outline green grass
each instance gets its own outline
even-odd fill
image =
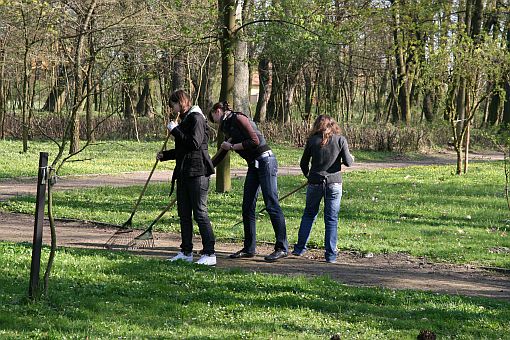
[[[452,175],[453,166],[434,166],[351,172],[344,174],[344,192],[340,214],[338,247],[342,250],[354,250],[362,252],[385,253],[405,252],[414,256],[425,256],[434,261],[496,266],[510,268],[510,254],[498,250],[510,248],[510,216],[503,193],[504,185],[503,162],[472,163],[469,174],[462,176]],[[126,188],[99,188],[55,193],[54,203],[56,216],[101,221],[119,225],[127,219],[141,188],[137,186]],[[209,213],[217,238],[221,240],[242,239],[242,224],[232,227],[241,217],[242,187],[244,178],[233,178],[231,192],[222,194],[214,193],[214,182],[212,182],[209,197]],[[150,185],[133,223],[139,228],[146,228],[168,201],[169,184]],[[288,238],[291,245],[296,242],[300,220],[305,202],[305,188],[281,203],[286,218]],[[1,205],[5,209],[33,214],[34,209],[34,197],[21,197]],[[274,242],[274,233],[267,215],[262,213],[258,218],[257,231],[258,241]],[[312,232],[308,246],[323,248],[324,229],[323,216],[321,211]],[[175,207],[160,222],[155,228],[161,231],[179,232],[179,223]],[[287,193],[305,181],[299,176],[280,176],[279,181],[279,193]],[[264,205],[259,197],[258,209]]]
[[[70,249],[59,249],[50,283],[49,299],[30,303],[26,298],[30,267],[31,249],[29,245],[0,242],[0,338],[5,339],[33,338],[38,339],[111,339],[120,338],[219,339],[329,339],[331,335],[338,333],[342,339],[415,339],[421,329],[433,330],[440,339],[498,339],[509,338],[510,303],[496,300],[443,295],[433,293],[372,288],[358,288],[342,285],[324,277],[313,278],[280,276],[210,268],[200,268],[191,264],[178,264],[116,252]],[[43,260],[47,259],[47,249],[43,248]]]
[[[162,148],[163,141],[140,142],[126,141],[100,141],[90,146],[63,166],[59,175],[88,174],[98,174],[117,173],[135,171],[150,171],[154,165],[156,153]],[[29,143],[29,149],[28,153],[22,153],[22,141],[0,140],[0,179],[30,176],[37,176],[38,161],[40,152],[48,152],[50,165],[58,150],[54,143],[35,141]],[[270,145],[277,156],[280,166],[298,166],[303,149],[286,145]],[[356,161],[380,161],[393,157],[395,153],[384,153],[365,151],[355,151]],[[240,157],[235,152],[231,158],[231,168],[246,168],[246,162]],[[157,170],[171,170],[175,165],[173,161],[160,163]],[[209,150],[212,156],[216,151],[215,145],[210,145]],[[170,141],[168,148],[173,148],[173,141]]]

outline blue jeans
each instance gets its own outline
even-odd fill
[[[307,250],[306,245],[308,241],[313,224],[317,217],[321,200],[324,196],[324,202],[325,242],[325,257],[326,261],[334,261],[337,256],[337,239],[338,217],[342,194],[342,183],[332,183],[327,185],[319,184],[309,184],[307,188],[306,199],[306,205],[302,217],[300,227],[298,234],[298,241],[294,248],[294,253],[301,254]]]
[[[274,250],[283,250],[288,251],[285,219],[281,208],[279,204],[277,185],[277,171],[278,167],[276,157],[273,155],[258,160],[258,167],[253,163],[248,164],[248,170],[244,185],[244,189],[242,210],[244,230],[244,251],[250,253],[255,253],[256,245],[256,204],[260,187],[263,197],[266,209],[269,215],[274,231],[276,240]]]

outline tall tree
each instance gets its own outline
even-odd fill
[[[218,0],[219,20],[221,31],[220,46],[221,44],[221,78],[220,101],[233,102],[234,82],[234,62],[235,40],[234,32],[236,28],[236,0]],[[231,190],[230,167],[230,154],[228,154],[217,167],[216,188],[216,192],[226,192]],[[218,148],[223,140],[223,136],[220,132],[218,135]]]
[[[77,153],[80,148],[80,114],[81,108],[84,98],[83,64],[84,52],[84,48],[86,40],[86,33],[89,29],[93,14],[97,4],[97,0],[92,0],[88,3],[82,4],[83,6],[77,6],[73,8],[78,17],[76,32],[73,61],[74,65],[73,70],[74,79],[73,88],[73,98],[71,110],[70,149],[69,154]]]

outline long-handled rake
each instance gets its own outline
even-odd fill
[[[153,222],[149,226],[149,227],[140,234],[132,239],[128,244],[127,247],[130,249],[145,248],[154,247],[154,238],[152,230],[154,226],[162,217],[168,210],[173,207],[178,199],[174,198],[170,202],[161,212]]]
[[[297,188],[286,194],[280,198],[279,199],[280,202],[292,195],[303,188],[309,183],[305,182]],[[230,228],[234,229],[237,226],[244,222],[241,220],[239,221]],[[258,211],[258,214],[260,214],[268,209],[267,208],[266,206]]]
[[[143,196],[147,188],[148,184],[151,179],[159,161],[157,158],[141,192],[139,197],[134,206],[130,216],[127,221],[123,223],[111,237],[105,243],[104,247],[110,249],[116,247],[123,247],[130,243],[134,238],[133,234],[134,230],[132,227],[132,220],[137,210]],[[165,151],[167,143],[170,137],[170,134],[168,134],[160,151]]]

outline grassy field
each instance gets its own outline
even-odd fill
[[[313,278],[278,276],[198,267],[191,264],[177,264],[115,252],[68,249],[59,249],[51,281],[49,299],[33,303],[26,299],[30,266],[31,249],[29,245],[0,242],[0,339],[32,338],[37,339],[110,339],[117,338],[216,339],[329,339],[332,334],[339,334],[342,339],[415,339],[421,329],[433,330],[440,339],[506,339],[510,333],[510,303],[496,300],[442,295],[431,293],[371,288],[356,288],[339,284],[326,277]],[[43,259],[47,258],[47,249],[43,250]]]
[[[291,277],[209,268],[98,250],[59,249],[51,280],[50,295],[47,300],[30,303],[27,299],[31,246],[0,241],[0,339],[34,338],[38,339],[75,338],[109,339],[117,338],[222,339],[328,339],[336,333],[343,339],[415,339],[421,329],[433,330],[440,339],[506,339],[510,333],[510,303],[496,300],[387,289],[347,287],[327,277],[309,278],[298,275]],[[510,268],[510,216],[503,193],[504,175],[502,162],[472,163],[466,176],[453,176],[453,166],[435,166],[351,172],[344,175],[344,192],[339,229],[339,247],[343,250],[379,253],[403,252],[437,261],[486,265]],[[99,188],[55,193],[54,204],[56,216],[100,221],[121,225],[127,218],[142,187],[134,186],[125,188]],[[64,174],[113,173],[150,169],[154,162],[154,155],[163,143],[114,142],[95,145],[64,169]],[[240,217],[243,179],[233,178],[233,192],[222,194],[214,193],[214,181],[209,196],[209,212],[218,240],[242,240],[242,226],[233,227]],[[49,143],[33,143],[29,155],[20,154],[21,142],[0,141],[0,179],[36,175],[38,151],[56,152]],[[145,228],[168,201],[169,185],[151,185],[133,222],[138,228]],[[304,189],[281,203],[287,220],[289,243],[295,243],[304,201]],[[34,197],[20,197],[0,204],[0,209],[33,214]],[[297,165],[302,150],[286,146],[274,146],[281,165]],[[267,215],[260,214],[257,233],[259,241],[273,242],[274,235]],[[161,231],[179,231],[178,216],[173,208],[155,228]],[[319,214],[310,239],[311,247],[323,247],[323,215]],[[279,189],[283,195],[303,183],[302,177],[280,176]],[[358,161],[387,159],[391,154],[354,152]],[[244,167],[244,161],[234,156],[232,167]],[[161,163],[160,169],[172,169],[173,162]],[[49,249],[43,248],[43,260],[47,259]]]
[[[153,142],[115,141],[102,141],[90,146],[66,164],[62,169],[60,175],[83,174],[96,174],[117,173],[135,171],[150,171],[154,165],[156,153],[162,148],[163,141]],[[58,150],[53,142],[30,142],[30,147],[28,153],[21,153],[22,145],[21,141],[0,140],[0,179],[33,176],[37,175],[39,152],[49,152],[49,163],[51,163]],[[298,166],[303,149],[286,145],[270,145],[277,156],[280,166]],[[393,153],[386,153],[363,151],[354,152],[357,161],[383,160],[393,156]],[[231,158],[231,168],[241,168],[246,167],[246,162],[235,153]],[[158,169],[165,170],[173,169],[175,162],[163,162],[158,165]],[[210,144],[209,151],[212,156],[216,151],[216,147]],[[173,141],[169,142],[168,148],[173,148]]]
[[[510,216],[503,193],[504,185],[503,162],[471,163],[470,172],[464,176],[452,176],[453,166],[434,166],[350,172],[344,175],[344,192],[339,227],[339,248],[343,250],[354,250],[366,253],[390,253],[403,252],[416,256],[425,256],[431,260],[479,265],[488,265],[510,268],[510,236]],[[55,193],[54,203],[56,216],[100,221],[121,225],[127,218],[142,187],[102,188]],[[232,180],[233,189],[230,193],[218,194],[211,189],[209,197],[209,213],[218,240],[242,240],[242,224],[232,227],[241,217],[241,207],[243,178]],[[138,228],[146,228],[168,201],[169,185],[150,185],[133,222]],[[281,202],[286,218],[290,245],[295,243],[305,199],[305,189]],[[3,204],[0,207],[12,211],[34,213],[34,201],[33,197],[22,197]],[[268,216],[261,213],[257,227],[258,241],[274,242],[274,235]],[[324,218],[321,212],[311,234],[309,246],[323,248]],[[160,222],[155,228],[161,231],[180,231],[175,207]],[[280,176],[279,189],[281,193],[289,192],[304,182],[302,177]],[[263,206],[260,197],[259,208]]]

